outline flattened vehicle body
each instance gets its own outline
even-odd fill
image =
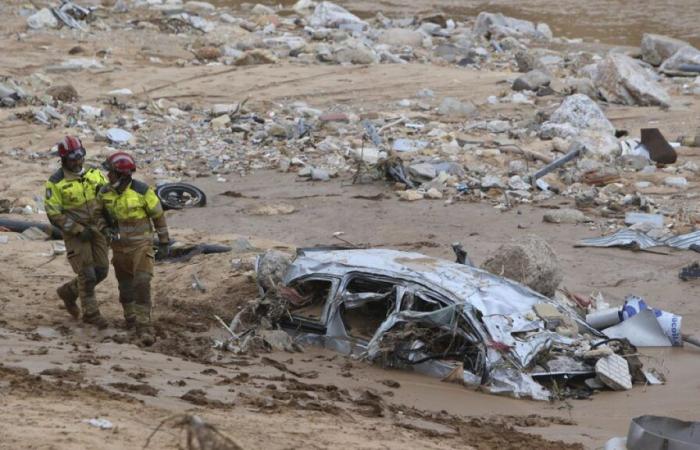
[[[602,336],[583,322],[574,311],[517,283],[474,267],[414,253],[382,249],[352,250],[302,249],[287,270],[282,283],[296,292],[289,318],[281,323],[284,328],[295,333],[302,342],[318,344],[347,354],[357,354],[386,366],[407,368],[496,393],[544,400],[550,398],[550,392],[534,379],[560,374],[593,374],[593,368],[573,358],[581,329],[591,336]],[[540,318],[535,311],[535,305],[552,305],[558,317],[554,322]],[[559,333],[560,319],[565,319],[572,331],[567,335]]]

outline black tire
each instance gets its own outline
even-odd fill
[[[167,183],[156,188],[156,194],[160,200],[165,210],[172,209],[179,209],[197,207],[202,207],[206,205],[206,196],[204,192],[195,186],[185,183]]]

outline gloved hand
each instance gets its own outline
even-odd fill
[[[167,258],[169,255],[169,243],[167,242],[162,242],[157,245],[155,257],[156,260],[161,260]]]
[[[102,232],[106,239],[111,242],[112,241],[116,240],[118,236],[118,233],[112,228],[103,228]]]
[[[88,227],[85,227],[77,236],[80,241],[85,242],[91,241],[93,238],[93,234],[92,230]]]

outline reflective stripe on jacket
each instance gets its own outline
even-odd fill
[[[94,226],[101,229],[103,220],[96,199],[97,193],[103,185],[107,184],[107,180],[99,170],[92,168],[85,170],[81,176],[61,168],[54,173],[46,183],[45,202],[45,209],[50,222],[65,232],[71,234],[79,234],[87,226]]]
[[[104,209],[117,229],[119,236],[118,242],[114,241],[115,245],[132,243],[140,241],[148,241],[152,239],[154,229],[151,224],[152,220],[161,242],[167,242],[169,238],[163,210],[161,203],[153,189],[143,182],[132,180],[123,192],[119,193],[110,186],[105,186],[98,195],[100,207]]]

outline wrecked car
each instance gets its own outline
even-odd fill
[[[594,377],[595,366],[583,356],[592,341],[603,341],[604,335],[589,326],[567,305],[545,297],[516,282],[495,275],[475,267],[414,253],[382,249],[299,249],[295,258],[284,269],[279,293],[286,299],[286,313],[281,315],[277,325],[294,335],[298,343],[320,345],[342,353],[358,355],[387,367],[406,368],[494,393],[544,400],[552,398],[552,391],[539,382],[558,377]],[[259,287],[264,295],[272,289],[269,277],[259,260],[257,267]]]

